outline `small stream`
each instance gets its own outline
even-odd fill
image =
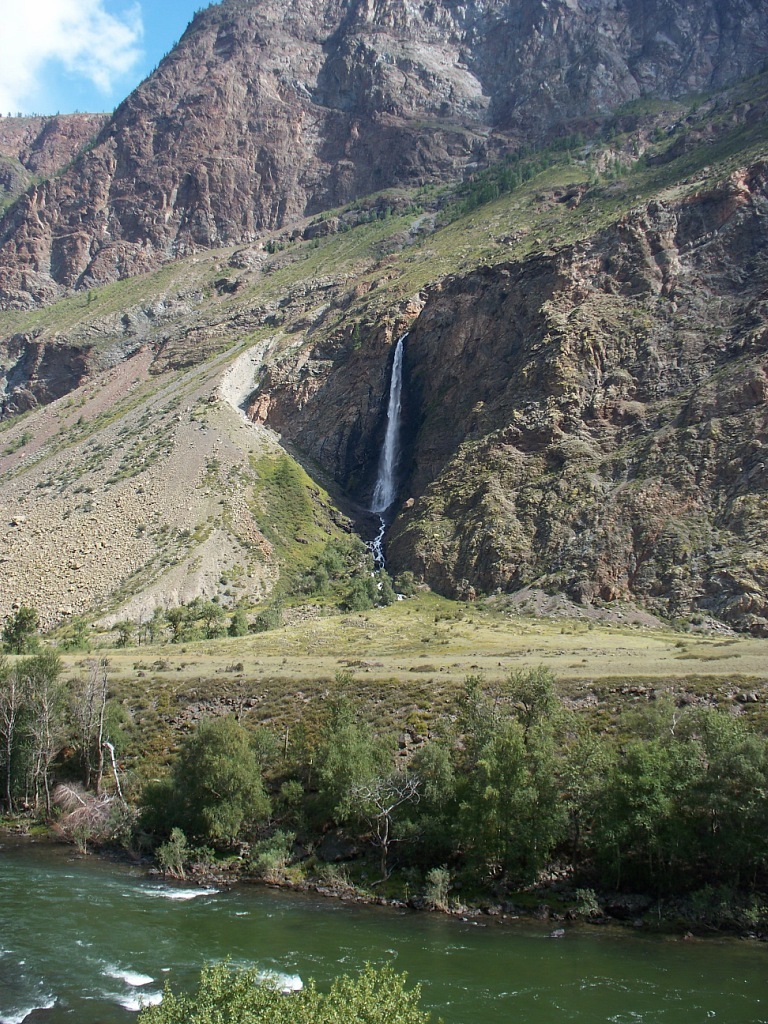
[[[159,1000],[167,979],[177,988],[193,988],[202,964],[224,958],[276,975],[288,990],[312,975],[322,988],[339,972],[355,972],[366,963],[390,964],[423,986],[422,1004],[451,1024],[554,1024],[560,1022],[631,1024],[756,1024],[768,1020],[768,946],[740,940],[698,941],[651,937],[630,931],[567,925],[563,939],[550,939],[551,924],[487,921],[485,927],[441,916],[346,904],[341,901],[243,885],[226,892],[152,880],[143,870],[78,856],[71,848],[5,838],[0,841],[0,1023],[5,1024],[121,1024],[135,1019],[140,1002]]]

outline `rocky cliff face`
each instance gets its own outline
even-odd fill
[[[683,200],[660,200],[638,208],[584,243],[446,280],[430,291],[423,309],[412,321],[405,357],[406,431],[401,498],[388,539],[392,569],[410,569],[436,589],[453,596],[538,585],[584,601],[637,600],[665,615],[709,612],[759,634],[768,633],[768,554],[764,526],[768,503],[766,400],[768,396],[768,304],[764,286],[768,263],[768,164],[759,162]],[[342,481],[356,481],[365,498],[357,451],[375,451],[387,381],[355,368],[356,353],[342,348],[329,363],[295,365],[265,378],[261,412]],[[339,402],[353,392],[354,423]]]
[[[698,606],[759,630],[768,628],[763,532],[768,477],[765,466],[767,374],[764,277],[768,264],[768,166],[761,163],[682,204],[660,202],[635,212],[582,246],[449,282],[432,296],[410,334],[407,364],[413,402],[419,411],[405,492],[418,500],[397,518],[391,543],[392,558],[417,570],[442,590],[461,590],[463,579],[482,590],[513,589],[535,581],[585,599],[640,598],[667,615]]]
[[[0,210],[19,196],[35,178],[48,178],[61,170],[73,160],[108,120],[107,114],[68,114],[49,117],[0,117]]]
[[[379,189],[445,179],[484,162],[505,147],[599,115],[639,95],[678,95],[722,83],[758,68],[768,50],[768,11],[760,0],[529,0],[514,4],[497,0],[417,0],[249,0],[226,0],[197,15],[177,47],[104,125],[94,146],[66,173],[29,189],[0,223],[0,306],[13,309],[51,301],[67,290],[132,275],[196,248],[236,243]]]

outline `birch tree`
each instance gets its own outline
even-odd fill
[[[99,659],[93,658],[87,662],[88,673],[75,687],[72,697],[72,713],[81,757],[83,772],[83,783],[86,789],[90,789],[93,782],[97,795],[101,795],[104,760],[104,723],[108,689],[107,661],[103,658]]]
[[[14,812],[15,763],[18,759],[17,754],[18,736],[23,715],[26,696],[22,678],[17,666],[11,667],[6,658],[0,656],[0,742],[2,746],[2,763],[4,779],[3,792],[6,809],[9,814]]]

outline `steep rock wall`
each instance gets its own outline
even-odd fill
[[[430,297],[410,336],[406,364],[412,403],[421,410],[403,496],[410,497],[391,530],[390,555],[395,565],[412,568],[438,589],[458,595],[470,585],[482,591],[514,589],[534,582],[584,600],[631,598],[671,615],[701,608],[761,633],[768,629],[768,561],[763,527],[768,506],[768,474],[764,454],[768,436],[768,298],[764,284],[768,261],[768,167],[762,162],[684,203],[654,203],[583,245],[448,282]]]
[[[720,84],[759,68],[768,50],[768,11],[761,0],[527,0],[471,0],[461,5],[449,0],[227,0],[197,14],[179,44],[104,126],[94,146],[66,173],[29,189],[0,223],[0,308],[50,302],[64,291],[139,273],[197,247],[240,242],[380,188],[446,179],[484,161],[522,137],[528,140],[644,95],[676,95]]]
[[[400,499],[387,541],[391,568],[410,569],[438,590],[453,596],[536,584],[584,601],[632,599],[666,615],[711,613],[760,634],[768,631],[768,555],[764,526],[768,505],[768,292],[768,165],[760,162],[685,200],[653,201],[581,244],[446,280],[430,291],[421,312],[415,307],[405,355],[406,426]],[[380,442],[393,338],[407,317],[364,344],[306,355],[270,369],[251,407],[364,501]]]

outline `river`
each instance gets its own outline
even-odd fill
[[[203,963],[225,957],[279,975],[288,988],[313,975],[322,987],[338,972],[354,972],[366,962],[390,964],[423,986],[422,1004],[451,1024],[553,1024],[561,1022],[629,1024],[755,1024],[768,1021],[768,946],[740,940],[682,941],[615,929],[566,925],[563,939],[549,938],[552,925],[542,922],[478,925],[437,915],[397,911],[245,885],[224,892],[149,879],[143,870],[78,856],[71,849],[0,839],[0,1023],[5,1024],[124,1024],[135,1019],[140,1000],[159,1000],[166,979],[178,988],[192,988]]]

